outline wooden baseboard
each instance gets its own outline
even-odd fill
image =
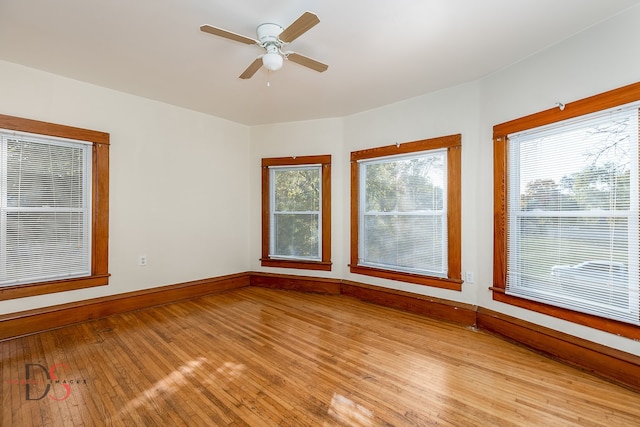
[[[480,307],[477,312],[477,325],[479,329],[485,330],[522,345],[560,361],[571,365],[636,391],[640,391],[640,357],[635,355],[618,350],[541,326],[497,312]]]
[[[40,332],[104,317],[184,300],[190,299],[250,285],[250,273],[236,274],[137,291],[36,309],[3,315],[0,315],[0,341]]]
[[[264,287],[274,289],[293,290],[297,291],[337,295],[340,294],[340,287],[341,281],[338,279],[331,279],[314,277],[280,274],[253,272],[251,275],[251,286]]]
[[[363,301],[398,309],[445,321],[461,324],[467,326],[474,326],[476,323],[476,306],[407,292],[349,281],[342,281],[341,286],[341,294],[359,299]]]
[[[475,306],[431,297],[351,281],[282,274],[261,273],[255,272],[251,276],[251,285],[268,288],[337,295],[339,294],[359,299],[363,301],[411,312],[440,320],[448,321],[469,326],[475,325]]]

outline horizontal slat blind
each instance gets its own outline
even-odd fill
[[[91,228],[91,146],[86,143],[15,135],[8,133],[0,136],[0,285],[11,285],[87,276],[91,274],[90,232]]]
[[[443,149],[392,157],[360,161],[360,195],[359,265],[439,277],[447,277],[448,269],[447,230],[447,159],[447,150]]]
[[[508,264],[506,292],[510,294],[608,318],[639,324],[638,311],[638,105],[634,104],[509,136]]]

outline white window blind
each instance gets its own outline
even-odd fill
[[[322,217],[321,207],[322,193],[322,165],[305,165],[301,166],[282,167],[278,166],[269,167],[270,179],[270,252],[269,256],[275,258],[322,261],[321,237]]]
[[[359,265],[431,276],[446,277],[448,272],[447,215],[447,149],[441,149],[401,156],[381,158],[360,161],[359,217]]]
[[[91,275],[91,145],[81,142],[24,135],[0,131],[0,286],[39,282],[86,276]]]
[[[638,103],[527,131],[509,136],[508,228],[507,279],[506,293],[513,295],[607,318],[639,324],[638,304]]]

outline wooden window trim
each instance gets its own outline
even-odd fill
[[[494,300],[541,313],[561,319],[633,339],[640,339],[640,328],[634,325],[553,306],[505,294],[507,279],[507,233],[508,215],[507,208],[508,146],[507,135],[514,133],[593,113],[640,100],[640,82],[639,82],[567,104],[564,109],[553,108],[494,126],[493,130],[494,148],[494,254],[492,294]]]
[[[108,265],[109,190],[109,143],[110,135],[107,133],[17,117],[0,114],[0,128],[10,130],[35,134],[92,142],[92,208],[91,275],[86,277],[1,287],[0,292],[0,300],[6,300],[72,290],[107,285],[109,280]]]
[[[453,290],[460,291],[462,287],[461,244],[461,134],[452,135],[356,151],[351,153],[351,211],[350,272],[387,279]],[[442,149],[447,148],[447,197],[448,249],[448,278],[442,278],[362,266],[358,265],[359,217],[359,165],[358,161],[363,160],[394,155],[407,154],[429,150]]]
[[[262,235],[261,266],[313,270],[330,271],[332,267],[331,256],[331,155],[317,155],[313,156],[266,158],[262,159]],[[273,258],[269,256],[270,238],[270,197],[269,166],[300,166],[309,164],[322,165],[322,199],[321,203],[322,219],[321,233],[322,245],[321,261],[314,261]]]

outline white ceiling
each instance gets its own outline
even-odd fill
[[[640,3],[634,0],[270,0],[0,0],[0,59],[32,67],[75,79],[188,108],[249,125],[345,116],[480,78],[514,63]],[[264,22],[274,22],[286,27],[306,10],[317,13],[321,22],[289,45],[288,49],[329,64],[327,72],[319,73],[287,61],[282,70],[269,73],[261,68],[250,81],[237,78],[260,53],[262,49],[200,32],[199,25],[209,24],[254,38],[257,25]]]

